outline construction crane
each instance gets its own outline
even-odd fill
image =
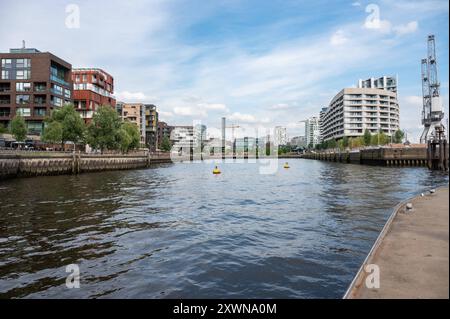
[[[225,128],[231,128],[232,130],[233,147],[233,156],[237,155],[236,154],[236,145],[234,131],[236,128],[240,128],[240,126],[235,124],[231,124],[230,126],[225,126]]]
[[[444,117],[442,102],[440,95],[440,84],[438,80],[437,69],[437,62],[435,48],[435,39],[434,35],[428,35],[428,43],[427,58],[421,60],[421,67],[422,89],[423,99],[422,122],[424,129],[421,135],[420,140],[421,143],[425,143],[438,137],[443,138],[443,133],[444,128],[441,122]]]

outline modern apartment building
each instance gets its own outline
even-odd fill
[[[287,145],[288,140],[287,135],[287,131],[286,127],[276,126],[274,132],[274,140],[276,145]]]
[[[72,70],[72,78],[74,85],[73,99],[75,108],[80,114],[86,123],[90,122],[95,111],[100,105],[109,105],[115,108],[116,101],[114,95],[114,80],[112,76],[103,70],[96,68],[78,68]]]
[[[355,137],[362,136],[367,128],[372,133],[376,133],[381,130],[386,134],[390,136],[396,132],[399,128],[399,108],[396,90],[372,88],[345,88],[338,93],[332,100],[326,111],[321,116],[321,124],[322,138],[326,140],[343,138],[344,136],[351,137]]]
[[[158,114],[156,106],[152,104],[145,104],[145,142],[150,151],[156,151],[158,144]]]
[[[383,76],[379,78],[370,78],[366,80],[359,79],[357,88],[374,88],[387,90],[393,92],[397,92],[397,85],[398,81],[397,76]]]
[[[318,118],[314,116],[304,121],[305,123],[305,132],[306,144],[308,147],[310,146],[314,147],[321,142],[320,128],[319,123],[319,118]]]
[[[158,149],[161,149],[161,146],[162,142],[166,136],[170,141],[170,136],[173,129],[173,127],[168,125],[166,122],[159,122],[158,120],[157,127],[157,139]]]
[[[71,72],[72,68],[71,64],[56,56],[48,52],[42,52],[33,48],[23,48],[19,49],[10,49],[9,53],[0,53],[0,123],[5,126],[9,125],[11,120],[17,115],[21,115],[25,119],[28,129],[28,133],[32,135],[39,135],[43,132],[44,124],[43,120],[46,116],[50,116],[52,109],[64,106],[64,104],[73,102],[72,90],[73,86],[71,76]]]
[[[290,142],[291,146],[296,147],[303,147],[303,148],[307,146],[306,139],[306,137],[304,136],[296,136],[292,138]]]
[[[139,128],[141,139],[141,144],[145,144],[145,138],[146,130],[145,123],[146,125],[145,118],[145,105],[141,103],[129,103],[117,102],[115,107],[123,121],[127,121],[136,124]]]

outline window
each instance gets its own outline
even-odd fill
[[[16,104],[24,105],[25,104],[29,104],[30,102],[30,96],[28,95],[16,95]]]
[[[12,65],[12,60],[10,59],[3,59],[2,58],[1,63],[2,68],[10,68]]]
[[[60,95],[64,94],[63,93],[63,89],[62,87],[55,84],[52,84],[52,91],[57,94]]]
[[[1,78],[4,79],[10,79],[10,71],[6,70],[2,70]]]
[[[30,77],[31,73],[30,70],[16,70],[16,79],[30,79]]]
[[[31,91],[31,83],[21,82],[17,82],[16,85],[16,91],[19,92],[26,92]]]
[[[82,75],[82,80],[83,82],[87,82],[87,75],[85,74]]]
[[[65,99],[66,98],[70,99],[71,97],[71,91],[67,89],[65,89],[64,92]]]
[[[62,99],[58,97],[52,96],[52,104],[56,106],[60,106],[58,107],[62,106],[63,102],[63,100]]]
[[[16,68],[29,68],[31,66],[30,61],[30,59],[16,59]]]
[[[75,82],[80,82],[80,77],[81,76],[77,75],[75,77]]]
[[[31,116],[31,109],[29,108],[17,108],[16,110],[16,114],[19,115],[26,117],[27,116]]]

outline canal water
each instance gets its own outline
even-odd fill
[[[284,169],[281,159],[276,174],[262,175],[257,164],[221,164],[222,175],[212,175],[213,163],[191,163],[169,164],[143,170],[102,172],[72,176],[60,176],[14,179],[0,182],[0,297],[53,298],[274,298],[338,298],[342,296],[396,204],[424,190],[448,183],[448,175],[423,168],[394,168],[344,164],[291,158],[289,169]],[[80,288],[66,288],[66,266],[70,264],[78,264],[80,271]]]

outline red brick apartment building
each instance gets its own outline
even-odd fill
[[[73,85],[71,77],[71,64],[48,52],[42,52],[33,48],[21,48],[19,49],[10,49],[9,53],[0,53],[0,124],[6,127],[10,125],[11,120],[17,115],[21,115],[25,119],[28,129],[28,134],[33,135],[40,135],[43,130],[45,117],[50,115],[51,110],[62,106],[67,103],[73,103],[72,92]]]
[[[101,69],[95,68],[77,68],[72,70],[72,78],[74,85],[74,107],[81,115],[85,122],[90,122],[95,111],[100,105],[109,105],[115,108],[116,102],[114,95],[114,80],[111,75]]]

